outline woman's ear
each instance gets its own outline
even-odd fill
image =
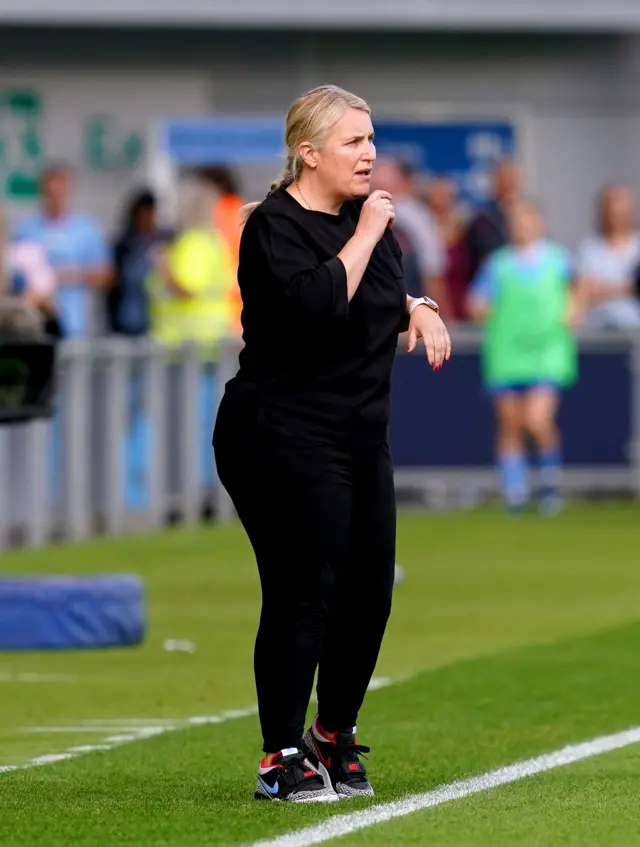
[[[300,158],[307,167],[314,169],[317,167],[317,157],[316,152],[312,145],[308,142],[304,142],[299,145],[298,151]]]

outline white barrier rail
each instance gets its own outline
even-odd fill
[[[222,345],[217,362],[202,360],[196,348],[188,346],[170,355],[148,340],[134,341],[112,338],[89,343],[70,341],[59,345],[57,414],[53,420],[0,428],[0,549],[17,544],[41,546],[58,539],[78,541],[100,534],[114,535],[160,528],[173,519],[194,525],[209,511],[222,521],[233,519],[233,508],[215,476],[211,435],[219,393],[236,371],[239,341],[230,339]],[[608,353],[627,351],[633,373],[632,432],[628,467],[614,471],[601,468],[578,469],[568,481],[576,492],[596,481],[605,489],[621,489],[640,495],[640,335],[592,332],[581,334],[581,350]],[[430,490],[476,482],[480,489],[494,485],[490,467],[465,469],[405,468],[398,472],[398,484]],[[452,333],[457,352],[478,350],[478,331],[464,328]],[[594,414],[600,414],[606,427],[606,412],[595,403]]]

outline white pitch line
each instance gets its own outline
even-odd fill
[[[91,726],[81,725],[55,726],[25,727],[20,731],[25,734],[39,734],[43,735],[52,734],[96,734],[98,735],[111,734],[118,730],[123,733],[136,733],[145,729],[157,729],[158,725],[151,725],[147,726],[141,725],[130,726],[124,725],[105,725],[101,726],[97,724]],[[177,728],[170,725],[166,728]]]
[[[626,747],[640,742],[640,728],[634,728],[615,734],[598,737],[586,742],[567,746],[556,751],[507,766],[482,775],[444,785],[422,794],[409,796],[401,800],[372,807],[368,809],[330,818],[322,823],[270,839],[254,842],[250,847],[305,847],[345,836],[359,830],[422,810],[493,789],[497,787],[599,755]]]
[[[196,726],[221,723],[238,718],[254,715],[258,709],[254,707],[244,710],[237,710],[232,713],[224,713],[220,715],[206,716],[179,720],[172,724],[160,726],[145,726],[136,728],[127,734],[112,735],[102,740],[99,744],[75,746],[61,752],[40,756],[19,764],[0,766],[0,774],[23,770],[76,758],[91,753],[99,751],[109,751],[126,744],[146,740],[164,734]],[[110,727],[109,731],[113,731],[114,727]]]
[[[102,728],[107,726],[114,727],[151,726],[173,726],[181,720],[180,718],[137,718],[99,719],[94,719],[74,721],[73,726],[82,726],[87,727],[98,726]]]
[[[52,763],[76,758],[94,752],[111,750],[125,744],[141,741],[167,733],[199,726],[218,724],[255,715],[257,711],[257,705],[246,709],[225,711],[218,715],[200,716],[179,719],[156,726],[150,725],[154,721],[145,719],[145,725],[138,727],[130,727],[127,723],[134,723],[136,719],[117,721],[108,727],[99,727],[110,732],[117,729],[128,729],[126,734],[112,735],[102,740],[99,744],[75,746],[59,753],[48,754],[34,758],[20,764],[0,765],[0,774],[33,768]],[[393,680],[385,678],[372,678],[369,689],[376,690],[393,684]],[[53,727],[48,730],[54,732],[65,732],[67,727]],[[90,731],[79,725],[70,728],[78,732]],[[47,728],[37,727],[31,731],[45,733]]]
[[[0,683],[74,683],[78,681],[78,677],[69,675],[55,674],[45,674],[25,672],[18,672],[14,673],[6,672],[0,672]]]

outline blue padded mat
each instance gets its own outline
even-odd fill
[[[0,650],[60,650],[138,645],[142,642],[146,629],[146,604],[142,579],[133,575],[106,575],[97,577],[63,577],[0,578]]]

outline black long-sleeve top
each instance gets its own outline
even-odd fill
[[[358,289],[349,303],[345,267],[337,255],[355,232],[363,201],[345,202],[337,215],[305,209],[283,187],[270,194],[250,217],[242,233],[238,277],[243,303],[242,319],[244,347],[240,355],[240,371],[227,387],[227,393],[249,392],[256,397],[260,426],[269,431],[304,440],[346,444],[384,442],[389,420],[390,377],[398,338],[406,311],[406,293],[400,248],[390,228],[375,248]]]

